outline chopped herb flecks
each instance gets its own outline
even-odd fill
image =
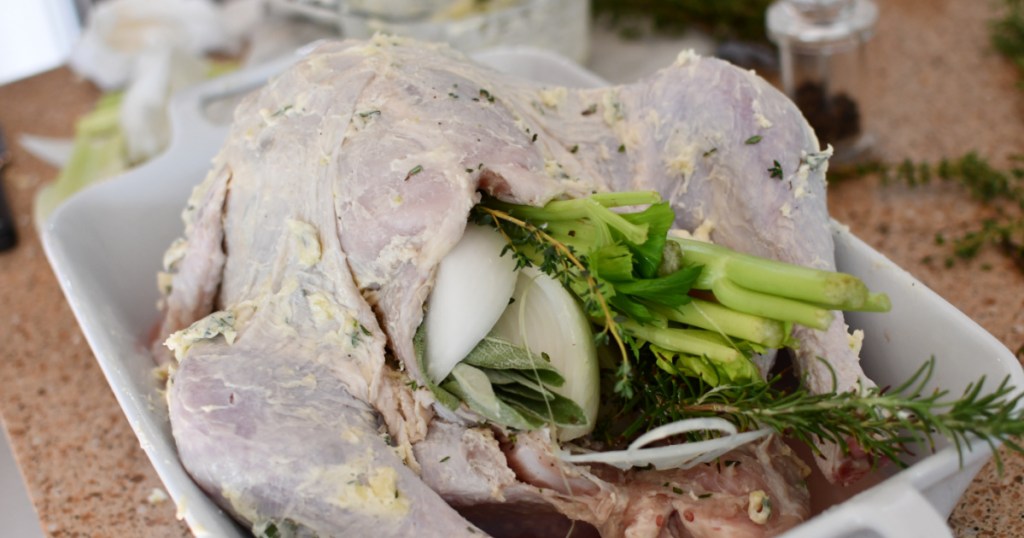
[[[592,115],[592,114],[596,113],[597,109],[597,104],[591,104],[590,106],[581,112],[581,115],[586,116]]]
[[[758,143],[762,140],[762,136],[760,135],[755,135],[745,140],[745,144],[749,145],[753,145]]]
[[[423,171],[422,165],[417,165],[409,170],[403,181],[408,181],[411,177],[420,173]]]
[[[771,178],[779,179],[783,179],[784,175],[782,168],[778,160],[773,160],[773,167],[768,169]]]
[[[352,347],[357,347],[361,343],[364,336],[370,336],[371,332],[364,326],[361,323],[355,322],[355,328],[351,334],[350,339]]]
[[[484,89],[480,89],[479,93],[480,97],[487,100],[488,102],[493,103],[495,102],[495,98],[488,90]]]

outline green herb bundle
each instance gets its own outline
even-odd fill
[[[985,391],[983,379],[971,385],[958,399],[943,391],[925,392],[935,362],[926,361],[919,372],[896,389],[874,388],[851,392],[818,394],[785,383],[779,376],[764,382],[751,359],[752,353],[793,344],[787,337],[794,322],[823,329],[831,322],[830,310],[884,311],[890,307],[886,296],[872,293],[853,275],[810,269],[741,254],[719,246],[666,236],[675,216],[654,193],[607,193],[582,199],[551,202],[543,207],[520,206],[486,198],[472,211],[472,221],[495,227],[507,238],[507,254],[515,256],[518,266],[534,266],[556,279],[577,297],[594,324],[598,341],[619,358],[619,365],[606,369],[612,390],[602,398],[611,404],[599,421],[605,427],[594,435],[615,446],[660,425],[686,418],[721,417],[735,424],[741,431],[767,427],[808,444],[814,451],[818,441],[831,441],[847,447],[854,442],[877,461],[888,459],[898,462],[913,442],[933,446],[936,433],[949,438],[961,449],[977,439],[989,444],[1005,442],[1014,450],[1022,450],[1011,438],[1024,433],[1019,392],[1004,381],[993,391]],[[647,206],[641,211],[624,211],[624,207]],[[695,433],[693,439],[706,438],[710,433]]]

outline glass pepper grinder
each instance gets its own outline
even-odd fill
[[[873,35],[879,11],[873,0],[778,0],[768,8],[766,19],[768,36],[777,46],[779,51],[783,90],[798,106],[814,129],[821,145],[831,144],[835,150],[833,162],[853,162],[866,157],[873,143],[873,137],[864,128],[860,107],[863,80],[866,70],[866,43]]]

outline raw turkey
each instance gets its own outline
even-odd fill
[[[219,504],[258,534],[272,528],[302,536],[467,536],[471,535],[530,536],[769,536],[808,518],[807,468],[780,440],[771,437],[722,457],[741,466],[703,465],[687,471],[619,470],[561,463],[549,430],[514,433],[482,424],[469,410],[452,413],[435,405],[413,354],[413,341],[438,262],[461,238],[469,211],[484,192],[508,201],[539,205],[553,199],[610,190],[657,190],[675,206],[679,228],[707,230],[716,242],[749,253],[822,268],[834,268],[823,180],[828,157],[793,103],[750,72],[684,52],[674,64],[633,85],[602,89],[571,89],[542,86],[487,70],[443,46],[378,36],[371,41],[326,43],[239,105],[228,141],[184,212],[185,235],[165,256],[167,291],[158,361],[172,366],[167,395],[173,433],[185,468]],[[810,390],[831,390],[832,375],[812,357],[826,356],[843,391],[865,382],[839,314],[828,332],[801,331],[798,363]],[[855,460],[834,452],[822,465],[833,479],[846,480],[858,472]]]

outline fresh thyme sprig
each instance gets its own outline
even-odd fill
[[[856,444],[877,463],[887,459],[901,466],[907,465],[901,458],[912,454],[913,446],[922,445],[934,452],[937,435],[945,436],[954,444],[962,459],[963,450],[979,440],[993,448],[1001,442],[1015,451],[1024,453],[1024,448],[1013,439],[1024,433],[1024,412],[1021,408],[1023,393],[1004,380],[992,391],[986,390],[984,377],[968,386],[959,398],[951,398],[948,390],[927,390],[935,365],[935,359],[929,359],[904,383],[892,389],[874,387],[855,392],[812,394],[802,388],[788,389],[778,376],[766,384],[722,385],[711,388],[696,378],[668,378],[653,368],[638,368],[638,391],[634,398],[626,402],[624,414],[636,416],[623,433],[623,437],[680,419],[699,417],[720,417],[734,423],[741,431],[767,427],[805,444],[817,452],[816,441],[831,441],[846,450]],[[997,451],[996,464],[1002,466]]]

